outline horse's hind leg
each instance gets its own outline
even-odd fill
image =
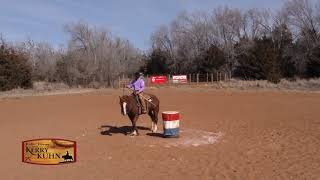
[[[157,128],[158,116],[158,112],[154,110],[153,111],[149,111],[149,116],[150,116],[152,121],[151,130],[154,134],[155,133],[157,132]]]
[[[154,131],[154,127],[155,125],[154,120],[153,111],[149,111],[148,114],[150,116],[151,120],[151,128],[150,128],[153,133]]]
[[[155,125],[154,132],[157,132],[157,127],[158,119],[158,115],[159,109],[156,109],[154,112],[154,119]]]

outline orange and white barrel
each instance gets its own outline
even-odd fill
[[[176,111],[164,111],[166,112],[162,112],[163,126],[164,134],[163,132],[164,137],[178,137],[179,135],[179,127],[180,117],[180,113]]]

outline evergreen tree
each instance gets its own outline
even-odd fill
[[[244,79],[248,79],[267,80],[271,82],[278,83],[281,77],[280,70],[280,66],[277,60],[277,53],[274,48],[274,44],[271,38],[264,37],[261,39],[255,39],[252,43],[248,40],[243,40],[235,46],[237,53],[238,65],[235,71],[235,75],[239,77]]]
[[[313,78],[320,77],[320,45],[319,45],[312,49],[312,50],[309,56],[308,55],[308,59],[306,67],[306,73],[307,77]]]
[[[202,55],[201,54],[198,61],[196,61],[197,65],[198,72],[203,73],[213,73],[220,69],[226,62],[225,56],[223,51],[218,48],[217,46],[213,45],[212,45],[205,51],[204,51]]]
[[[154,49],[147,61],[146,68],[147,66],[147,73],[150,74],[155,74],[159,75],[161,74],[165,74],[169,73],[168,64],[167,65],[168,60],[166,52],[162,51],[159,49]]]
[[[277,60],[279,61],[280,65],[281,76],[287,78],[292,78],[297,72],[295,64],[293,57],[294,53],[293,52],[293,43],[292,34],[287,25],[285,24],[280,24],[274,28],[273,33],[272,31],[273,40],[277,54]]]

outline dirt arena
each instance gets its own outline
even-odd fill
[[[130,125],[128,118],[120,115],[119,96],[123,91],[110,90],[81,94],[15,98],[0,99],[0,134],[1,142],[0,165],[1,179],[8,180],[14,179],[19,180],[42,179],[51,180],[62,179],[67,180],[75,179],[79,180],[122,179],[130,180],[153,179],[166,179],[201,180],[209,179],[226,180],[274,180],[278,179],[311,180],[320,180],[320,92],[253,91],[195,89],[162,88],[146,90],[160,97],[161,105],[161,111],[170,110],[176,110],[181,112],[181,139],[164,139],[151,133],[149,129],[151,124],[147,116],[141,117],[138,121],[140,136],[136,137],[130,137],[125,135]],[[47,137],[63,138],[78,141],[78,162],[70,164],[55,166],[44,166],[21,163],[21,141],[30,139]],[[159,129],[162,132],[162,124],[160,120]]]

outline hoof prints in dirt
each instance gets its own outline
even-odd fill
[[[217,133],[200,130],[190,129],[182,129],[180,132],[180,137],[178,138],[164,138],[160,139],[155,143],[148,145],[150,147],[159,146],[163,146],[167,148],[174,147],[196,147],[206,145],[210,145],[216,143],[223,135],[223,133],[219,132]]]
[[[208,145],[216,143],[223,135],[221,132],[216,133],[212,132],[205,131],[201,130],[187,129],[182,129],[180,133],[180,138],[174,139],[171,141],[165,144],[165,147],[189,147],[193,146],[196,147],[204,145]]]
[[[137,126],[141,133],[140,134],[135,141],[141,143],[141,145],[151,147],[160,146],[168,148],[173,147],[196,147],[206,145],[210,145],[216,143],[223,135],[222,131],[217,133],[201,130],[191,129],[185,128],[181,129],[180,132],[179,138],[163,138],[162,132],[156,133],[151,133],[149,128]],[[130,126],[124,126],[120,127],[105,125],[100,127],[100,134],[109,136],[118,135],[126,135],[132,130]],[[143,131],[150,131],[144,134]]]

